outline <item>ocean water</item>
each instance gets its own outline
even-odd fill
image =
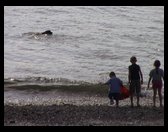
[[[126,83],[128,80],[128,67],[131,63],[129,61],[131,56],[135,55],[137,58],[137,64],[139,64],[143,73],[145,84],[148,80],[148,76],[151,69],[153,69],[153,62],[158,58],[161,62],[161,68],[164,69],[164,6],[34,6],[5,6],[4,9],[4,81],[14,81],[26,83],[33,83],[46,85],[47,84],[60,84],[64,85],[71,84],[79,84],[88,83],[95,84],[107,81],[110,72],[114,71],[118,77]],[[53,36],[35,35],[30,34],[30,32],[42,32],[46,30],[52,30]]]

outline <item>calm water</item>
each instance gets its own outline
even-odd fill
[[[109,72],[114,71],[118,77],[119,77],[125,82],[127,82],[128,67],[130,64],[129,60],[132,55],[136,56],[138,60],[137,64],[140,64],[144,77],[144,81],[147,82],[149,72],[153,67],[153,63],[155,59],[159,59],[161,62],[161,68],[164,68],[164,7],[156,6],[157,7],[147,6],[106,6],[108,7],[100,6],[69,6],[64,7],[60,6],[35,6],[37,7],[29,6],[11,6],[9,7],[4,7],[4,79],[8,81],[11,80],[16,80],[26,82],[45,83],[66,84],[75,83],[80,84],[84,82],[93,83],[105,82],[108,78]],[[53,32],[53,36],[37,36],[27,35],[24,33],[33,32],[42,32],[46,30],[50,30]]]

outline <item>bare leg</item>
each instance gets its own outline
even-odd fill
[[[158,89],[158,93],[160,102],[160,107],[164,106],[162,104],[162,96],[161,89]]]
[[[116,103],[116,107],[119,107],[119,100],[117,98]]]
[[[111,98],[110,101],[110,105],[113,105],[114,103],[113,98]]]
[[[131,107],[135,106],[133,104],[133,95],[132,93],[130,97],[131,103]]]
[[[139,92],[137,95],[137,106],[139,107],[140,106],[139,101]]]
[[[156,98],[157,90],[155,89],[153,89],[153,94],[154,92],[153,97],[153,106],[156,107]]]
[[[109,92],[108,98],[109,96],[110,101],[110,105],[113,105],[114,103],[113,98]]]

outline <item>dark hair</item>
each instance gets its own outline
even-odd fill
[[[131,64],[132,62],[136,62],[137,60],[135,56],[132,56],[130,59]]]
[[[161,64],[159,60],[155,60],[154,65],[156,68],[156,72],[158,75],[158,68],[159,68]]]
[[[114,72],[111,72],[109,75],[110,77],[115,76],[116,76]]]
[[[44,31],[46,32],[42,32],[42,34],[45,34],[52,35],[52,32],[49,30]]]
[[[159,68],[161,64],[159,60],[155,60],[154,65],[156,68]]]

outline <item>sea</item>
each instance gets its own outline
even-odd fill
[[[164,70],[164,6],[4,6],[4,84],[12,82],[22,85],[32,86],[32,84],[39,85],[78,85],[89,84],[93,85],[106,82],[109,78],[109,74],[111,71],[115,72],[117,77],[121,79],[124,83],[128,83],[128,66],[131,65],[130,61],[130,57],[135,56],[137,57],[137,64],[140,65],[144,80],[144,84],[147,84],[149,77],[149,72],[154,68],[153,64],[156,59],[160,60],[162,69]],[[39,33],[47,30],[51,30],[54,34],[50,36],[46,35],[35,35],[34,33]]]

